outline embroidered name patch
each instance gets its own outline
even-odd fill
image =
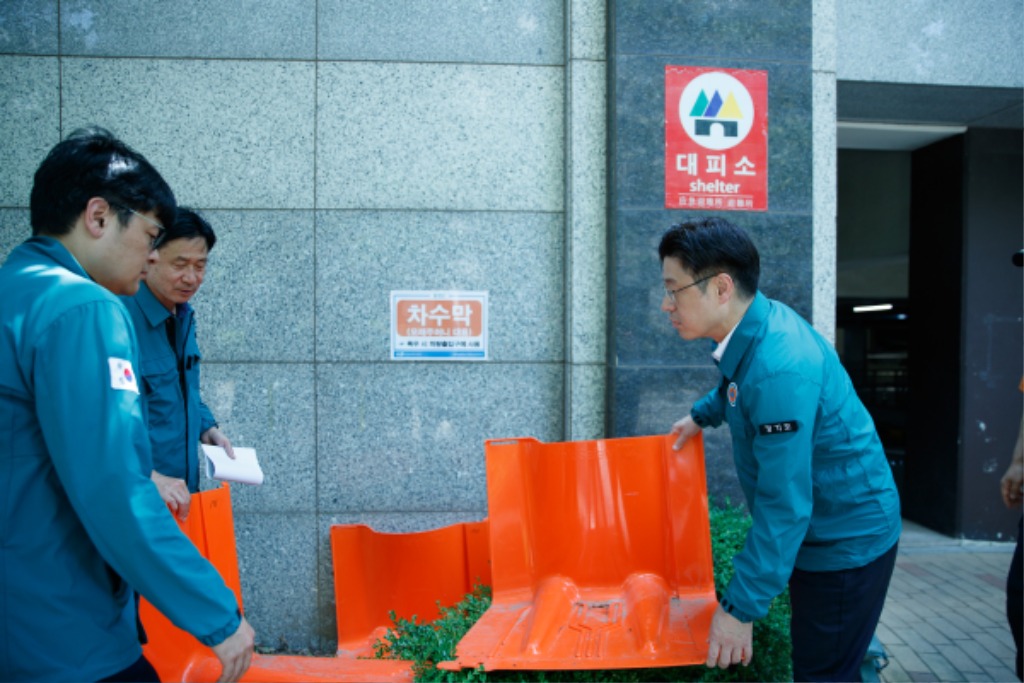
[[[137,380],[130,361],[114,357],[109,357],[108,362],[110,374],[111,388],[116,389],[130,391],[139,394]]]
[[[797,432],[798,428],[798,423],[795,421],[784,421],[780,422],[764,424],[759,425],[759,433],[762,435],[768,435]]]

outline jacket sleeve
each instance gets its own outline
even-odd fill
[[[794,567],[798,552],[809,526],[813,504],[812,483],[813,435],[820,387],[795,373],[771,376],[746,391],[749,426],[753,433],[753,455],[756,462],[757,476],[751,508],[752,524],[742,549],[734,558],[734,574],[722,599],[722,607],[745,623],[766,616],[772,600],[784,590]]]
[[[721,386],[719,386],[709,392],[695,404],[691,409],[690,414],[695,423],[702,428],[709,427],[718,427],[724,419],[725,401]]]
[[[218,424],[211,411],[201,399],[199,403],[200,425],[199,435],[203,435],[210,428],[218,426]]]
[[[56,474],[92,543],[112,569],[177,625],[207,645],[216,645],[235,632],[241,619],[234,595],[216,571],[180,531],[144,469],[150,446],[139,402],[135,336],[123,305],[114,301],[97,301],[74,307],[52,323],[39,337],[32,369],[37,411]]]
[[[197,359],[197,364],[194,378],[190,378],[190,382],[194,382],[189,391],[195,391],[196,395],[200,397],[198,403],[200,425],[199,432],[200,436],[204,434],[209,428],[219,426],[212,412],[201,398],[201,376],[202,364],[196,334],[195,322],[193,317],[193,323],[190,328],[188,347]]]

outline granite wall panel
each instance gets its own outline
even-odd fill
[[[390,294],[391,290],[466,291],[487,291],[489,356],[494,361],[561,361],[564,356],[564,296],[562,288],[562,254],[564,238],[560,217],[556,214],[517,212],[414,212],[320,211],[317,217],[316,295],[317,299],[317,358],[323,361],[384,361],[390,357]]]
[[[206,0],[177,0],[165,3],[151,2],[141,8],[138,0],[62,0],[60,22],[62,53],[68,55],[116,57],[160,57],[185,59],[208,58],[261,59],[314,59],[316,55],[316,0],[241,0],[234,2],[210,2]]]
[[[165,176],[181,203],[201,210],[219,234],[203,288],[195,299],[203,359],[203,395],[234,444],[256,447],[267,479],[262,487],[232,486],[245,607],[262,646],[293,651],[330,649],[335,627],[329,544],[330,523],[361,521],[389,531],[421,530],[487,515],[483,444],[488,437],[531,436],[547,441],[603,436],[605,420],[607,243],[605,6],[584,0],[437,3],[306,0],[144,2],[140,0],[9,0],[0,4],[0,174],[0,259],[28,235],[28,197],[35,168],[53,144],[81,125],[103,125],[145,155]],[[491,360],[480,363],[389,362],[389,293],[392,288],[488,290]]]
[[[4,169],[4,181],[0,183],[0,206],[28,206],[34,172],[50,148],[60,140],[60,80],[58,59],[51,57],[16,56],[0,56],[0,109],[3,113],[1,126],[4,133],[0,138],[0,168]]]
[[[724,60],[750,62],[794,62],[809,61],[812,47],[811,22],[811,3],[806,0],[766,0],[756,3],[730,2],[683,2],[640,0],[616,0],[608,5],[614,7],[611,46],[615,54],[701,56],[717,64]]]
[[[211,363],[203,362],[201,395],[224,433],[234,445],[254,448],[265,477],[263,485],[256,486],[237,484],[232,486],[232,505],[236,514],[312,513],[316,511],[317,470],[315,432],[308,427],[315,424],[315,372],[313,363]],[[203,489],[219,484],[203,477]],[[251,560],[258,570],[262,557]]]
[[[199,317],[202,351],[207,362],[312,362],[314,358],[314,215],[312,211],[248,211],[200,210],[219,236],[210,256],[208,274],[194,301]]]
[[[58,0],[6,0],[0,8],[0,53],[5,54],[32,55],[55,55],[58,51]]]
[[[524,0],[513,3],[497,3],[486,0],[441,0],[427,3],[416,0],[400,0],[384,3],[373,0],[320,0],[318,27],[319,57],[325,60],[477,63],[486,64],[537,64],[560,65],[564,62],[563,31],[563,2],[550,0]]]
[[[317,203],[320,208],[561,211],[563,199],[563,69],[537,66],[360,62],[333,62],[319,64],[317,107]]]
[[[64,58],[62,62],[61,99],[62,125],[66,132],[80,125],[97,124],[107,127],[145,155],[162,173],[183,202],[206,208],[312,208],[314,201],[314,65],[308,62],[268,61]]]
[[[331,513],[413,511],[486,510],[485,461],[483,447],[485,439],[530,436],[549,442],[562,439],[563,368],[558,364],[450,363],[399,362],[386,364],[346,363],[320,363],[317,368],[318,510]]]
[[[12,250],[31,235],[30,216],[28,209],[0,209],[0,265],[4,262]]]
[[[664,208],[665,100],[665,67],[669,65],[765,70],[768,78],[768,210],[718,213],[747,230],[760,250],[762,266],[760,288],[767,295],[782,300],[810,319],[813,294],[813,181],[814,173],[813,11],[809,0],[783,0],[761,3],[685,3],[618,0],[610,4],[609,61],[611,146],[610,222],[611,256],[609,404],[611,436],[628,436],[664,432],[720,380],[710,354],[714,344],[707,340],[685,342],[667,321],[657,248],[663,233],[672,225],[711,213]],[[710,492],[721,500],[742,501],[731,462],[727,429],[705,430]]]
[[[1024,84],[1024,43],[1021,39],[1021,28],[1024,24],[1024,5],[1017,0],[989,0],[984,3],[966,3],[955,0],[937,0],[925,3],[892,3],[885,0],[845,0],[836,3],[836,22],[838,78],[842,80],[893,83],[920,83],[1021,88]]]
[[[262,646],[286,652],[320,651],[322,640],[331,634],[323,634],[318,615],[319,592],[318,588],[319,568],[317,557],[319,543],[315,514],[311,512],[293,513],[236,513],[234,521],[242,591],[246,615],[257,634],[257,640]]]

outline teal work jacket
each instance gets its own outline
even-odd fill
[[[856,393],[833,347],[791,308],[757,293],[728,343],[719,365],[722,383],[694,405],[690,415],[701,428],[728,422],[737,473],[753,522],[742,550],[734,557],[735,574],[722,596],[722,607],[747,623],[766,615],[772,599],[784,590],[794,567],[810,571],[830,571],[861,567],[878,558],[898,541],[901,529],[900,504],[892,473],[872,419]]]
[[[152,449],[153,469],[164,475],[184,480],[192,493],[199,491],[199,436],[217,424],[211,412],[200,398],[200,353],[196,338],[194,310],[187,302],[173,314],[159,302],[144,281],[134,297],[121,297],[132,320],[138,340],[143,413],[147,421]]]
[[[133,587],[174,622],[206,645],[216,645],[236,631],[241,621],[235,595],[179,529],[150,479],[150,451],[135,374],[137,346],[130,320],[120,299],[93,281],[63,244],[48,237],[34,237],[17,247],[0,270],[0,681],[98,680],[128,667],[140,657]]]

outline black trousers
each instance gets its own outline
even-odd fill
[[[101,680],[99,683],[160,683],[160,679],[156,671],[143,654],[132,666]]]
[[[1024,680],[1024,662],[1022,662],[1022,632],[1024,625],[1024,575],[1022,551],[1022,535],[1024,535],[1024,516],[1019,523],[1016,545],[1007,578],[1006,601],[1007,616],[1016,647],[1015,673],[1019,679]]]
[[[880,617],[895,564],[897,549],[895,544],[889,551],[864,567],[828,572],[812,572],[795,569],[789,582],[792,611],[791,630],[794,681],[861,681],[860,668]]]

